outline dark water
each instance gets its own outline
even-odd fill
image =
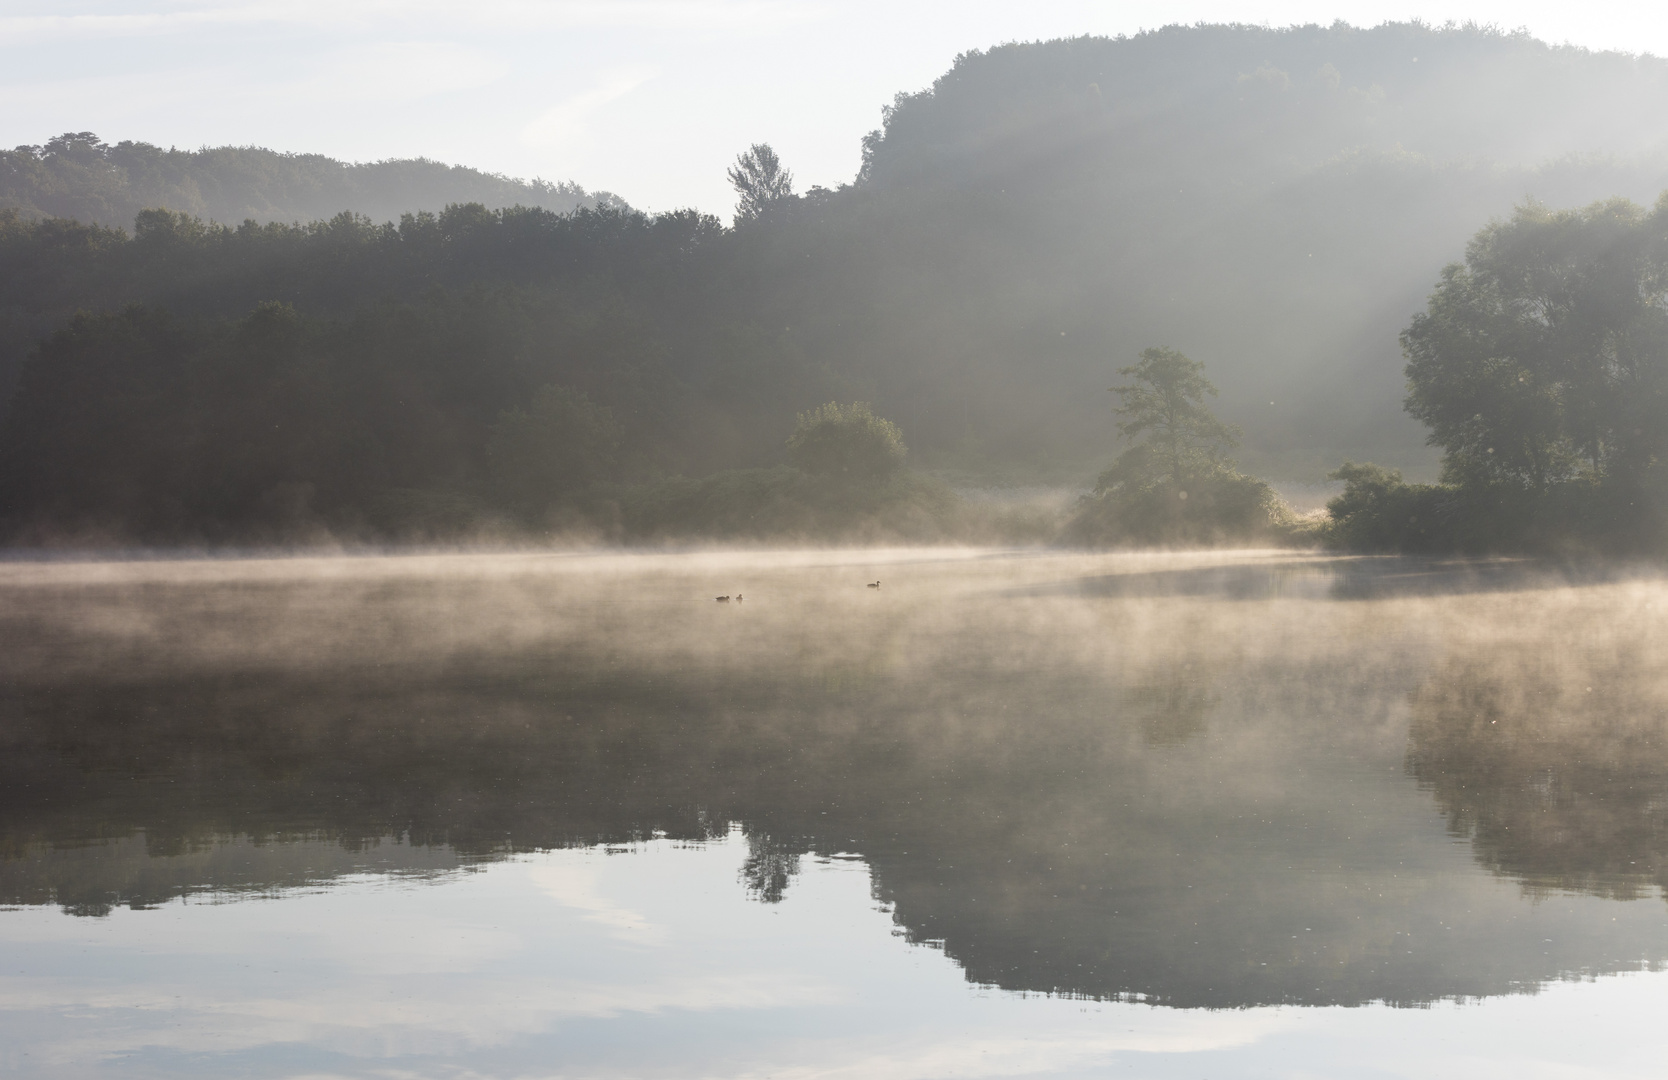
[[[658,556],[517,556],[0,566],[0,1073],[10,1076],[1296,1076],[1657,1075],[1668,994],[1668,587],[1652,575],[1539,566],[1309,558],[1278,554],[1092,557],[963,551]]]

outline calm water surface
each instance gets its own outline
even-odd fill
[[[662,555],[534,555],[0,564],[0,1075],[24,1077],[1546,1077],[1659,1075],[1668,1040],[1668,581],[1655,571],[1238,553],[1092,556],[970,550]]]

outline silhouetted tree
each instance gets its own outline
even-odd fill
[[[778,155],[768,143],[757,143],[737,157],[735,164],[728,169],[726,175],[739,196],[736,211],[737,220],[755,218],[770,206],[792,196],[793,174],[783,167]]]

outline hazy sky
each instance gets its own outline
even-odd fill
[[[733,200],[722,174],[728,161],[753,140],[773,142],[803,186],[849,182],[858,165],[860,136],[879,124],[880,108],[898,91],[925,88],[960,52],[1011,40],[1126,33],[1177,22],[1240,21],[1275,25],[1342,20],[1361,25],[1418,17],[1434,23],[1472,20],[1527,29],[1551,41],[1668,55],[1668,4],[1475,0],[1271,0],[1267,2],[1024,0],[332,0],[0,0],[0,146],[39,142],[67,130],[90,130],[110,141],[133,139],[178,146],[253,144],[359,160],[421,155],[520,176],[566,179],[610,190],[651,211],[689,204],[726,215]]]

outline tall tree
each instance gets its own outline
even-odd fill
[[[1165,346],[1144,349],[1137,364],[1119,370],[1131,382],[1110,389],[1120,398],[1116,413],[1123,418],[1117,425],[1122,436],[1139,442],[1129,452],[1136,452],[1164,468],[1172,480],[1180,480],[1191,472],[1220,463],[1227,451],[1237,444],[1237,431],[1217,418],[1203,400],[1217,395],[1217,388],[1203,375],[1203,364]]]
[[[726,175],[739,196],[735,214],[738,220],[755,218],[771,205],[793,196],[793,175],[782,164],[778,155],[768,143],[757,143],[738,156],[734,165],[728,169]]]
[[[1120,370],[1131,382],[1111,389],[1118,397],[1119,432],[1132,444],[1098,477],[1093,495],[1084,499],[1067,535],[1090,544],[1212,544],[1267,540],[1288,527],[1287,515],[1267,484],[1238,472],[1227,453],[1237,442],[1237,431],[1217,418],[1203,400],[1218,393],[1203,373],[1203,365],[1168,347],[1144,349],[1137,364]]]
[[[1491,224],[1472,238],[1464,263],[1447,266],[1428,306],[1401,335],[1409,383],[1407,410],[1431,428],[1429,442],[1445,449],[1445,479],[1460,484],[1500,484],[1540,492],[1561,481],[1584,476],[1598,483],[1636,483],[1668,447],[1668,201],[1665,196],[1651,213],[1626,200],[1610,200],[1579,210],[1555,212],[1533,203],[1520,207],[1509,221]]]

